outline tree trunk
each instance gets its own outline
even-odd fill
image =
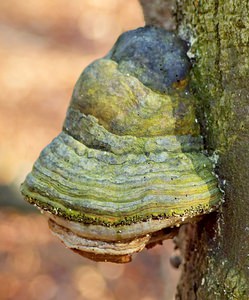
[[[177,293],[176,299],[187,300],[197,299],[198,300],[249,299],[249,170],[249,26],[249,0],[211,0],[207,1],[195,0],[183,0],[175,2],[166,0],[151,1],[141,0],[143,7],[147,24],[162,26],[169,23],[171,30],[175,27],[182,38],[191,42],[191,48],[189,53],[195,60],[191,75],[191,87],[198,100],[198,112],[206,148],[217,164],[216,170],[225,193],[225,200],[219,212],[208,215],[198,224],[182,226],[178,238],[178,244],[184,259],[183,270]],[[172,6],[170,22],[162,22],[162,15],[169,15],[169,2]],[[160,13],[160,8],[168,8],[168,14]]]

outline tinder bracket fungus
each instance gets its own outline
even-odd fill
[[[54,234],[59,237],[68,248],[96,261],[127,262],[131,260],[131,255],[175,235],[176,227],[184,223],[196,221],[201,216],[218,208],[221,198],[216,178],[213,174],[212,162],[203,154],[203,143],[195,113],[196,100],[188,89],[188,77],[191,65],[186,53],[188,49],[187,44],[173,33],[155,27],[145,26],[122,34],[108,54],[103,58],[95,61],[84,70],[76,84],[67,113],[62,132],[42,151],[31,172],[22,185],[21,190],[26,200],[35,205],[48,217],[50,227]]]

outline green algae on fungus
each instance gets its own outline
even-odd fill
[[[84,70],[76,84],[62,132],[42,151],[32,170],[21,187],[22,192],[27,201],[37,206],[48,216],[50,228],[69,248],[91,259],[118,262],[130,262],[132,254],[173,236],[175,229],[165,230],[187,222],[196,221],[200,216],[216,209],[220,202],[221,197],[210,161],[202,152],[203,145],[195,114],[195,99],[189,92],[186,86],[190,64],[186,54],[187,44],[172,33],[152,27],[145,27],[122,34],[107,56],[94,62]]]

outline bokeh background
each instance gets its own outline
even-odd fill
[[[144,25],[141,8],[137,0],[52,0],[0,1],[0,300],[106,300],[147,300],[174,299],[175,289],[180,271],[172,268],[168,262],[174,246],[172,241],[165,241],[163,245],[141,253],[135,257],[131,263],[126,265],[119,265],[108,263],[95,263],[81,257],[68,250],[50,233],[45,219],[34,209],[23,201],[19,192],[19,187],[41,150],[60,132],[74,84],[82,70],[93,60],[106,54],[119,35],[124,31]]]

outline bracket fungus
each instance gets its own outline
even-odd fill
[[[60,238],[66,246],[82,255],[97,261],[108,261],[121,263],[130,261],[132,254],[174,236],[176,227],[184,223],[196,221],[200,216],[218,208],[221,198],[217,180],[213,173],[212,162],[203,154],[203,143],[195,113],[196,100],[187,89],[188,76],[191,65],[186,53],[188,49],[187,44],[173,33],[155,27],[145,26],[122,34],[108,54],[103,58],[95,61],[84,70],[75,86],[62,131],[41,153],[21,187],[21,191],[27,201],[37,206],[49,218],[49,225],[54,234]]]

